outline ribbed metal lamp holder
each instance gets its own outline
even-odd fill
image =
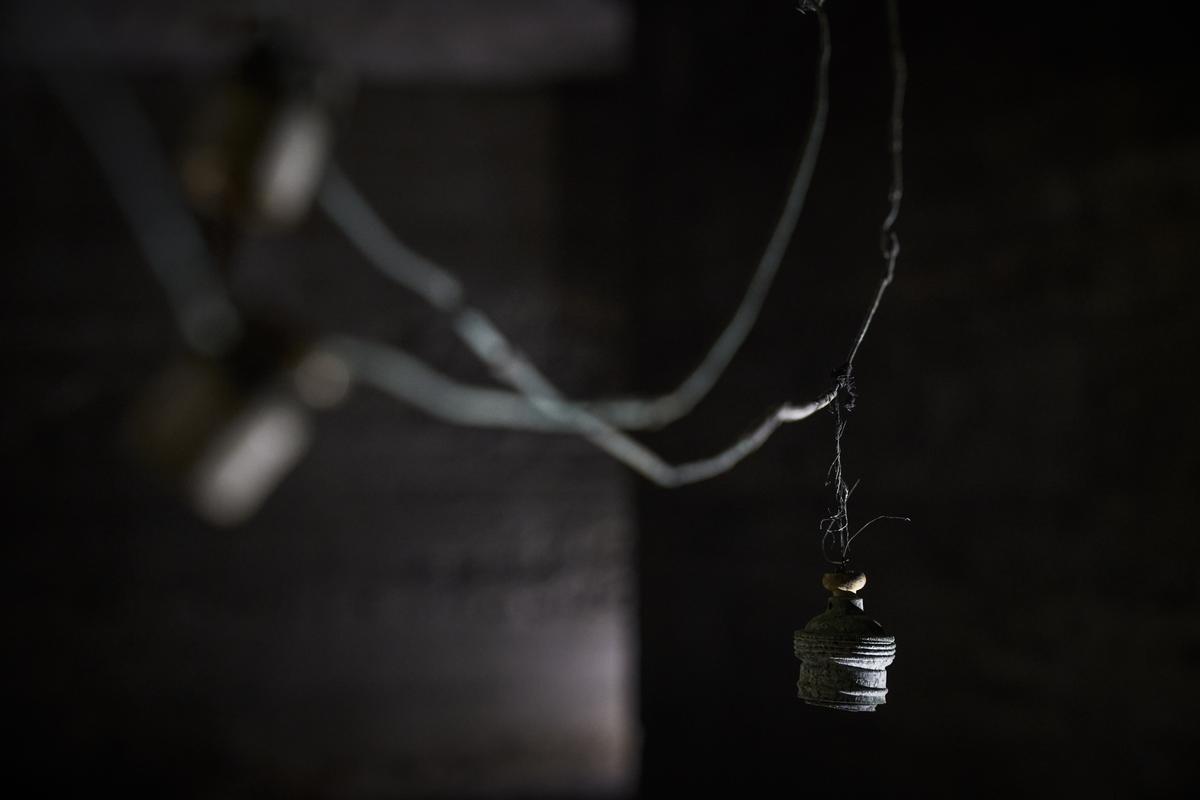
[[[865,615],[862,598],[852,592],[834,590],[834,596],[829,598],[826,611],[810,620],[804,629],[794,633],[794,653],[801,662],[797,695],[808,704],[846,711],[872,711],[885,702],[887,693],[886,668],[893,662],[896,651],[895,638],[887,634],[879,623]]]

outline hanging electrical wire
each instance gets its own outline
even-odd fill
[[[739,307],[698,367],[672,392],[653,398],[619,398],[582,403],[569,400],[501,333],[484,312],[466,304],[462,283],[444,268],[414,251],[397,238],[341,170],[332,167],[318,197],[321,207],[377,270],[449,315],[454,332],[491,371],[496,379],[514,388],[532,406],[563,429],[575,432],[660,486],[673,487],[708,479],[727,471],[762,446],[781,425],[806,419],[833,402],[836,388],[807,404],[784,403],[750,432],[713,457],[672,465],[620,429],[660,427],[690,412],[718,380],[754,324],[795,229],[811,182],[828,114],[828,79],[831,48],[828,18],[819,10],[820,44],[814,107],[803,152],[785,205]],[[387,359],[378,346],[364,347],[344,337],[335,345],[348,357],[359,377],[410,400],[413,392],[397,374],[387,374],[391,365],[402,371],[412,369],[412,358],[398,352],[394,360]],[[497,425],[529,418],[512,414],[512,403],[507,403],[501,415],[489,420]],[[485,408],[464,400],[462,407],[477,409],[472,418],[482,422],[488,419]]]
[[[893,83],[889,126],[890,186],[888,194],[888,209],[880,228],[880,250],[884,263],[883,275],[852,345],[846,362],[835,374],[836,393],[832,404],[835,416],[834,445],[835,454],[830,469],[830,481],[834,487],[835,509],[820,523],[822,551],[826,560],[844,569],[849,557],[849,549],[853,539],[868,526],[880,519],[909,520],[905,517],[887,515],[872,519],[854,533],[850,532],[848,504],[854,487],[847,485],[844,474],[842,439],[844,435],[847,414],[853,410],[857,400],[853,371],[855,359],[879,308],[885,293],[893,280],[900,247],[895,228],[903,197],[903,112],[907,81],[907,63],[901,40],[896,0],[887,0],[889,51]]]
[[[359,381],[369,383],[441,419],[459,424],[576,433],[660,486],[674,487],[721,475],[762,446],[780,426],[808,418],[844,397],[851,383],[848,369],[829,391],[809,403],[783,403],[750,432],[714,456],[673,465],[621,430],[661,427],[688,414],[715,385],[753,327],[793,235],[812,180],[828,115],[828,82],[831,48],[828,18],[819,4],[812,4],[819,23],[819,48],[813,110],[800,160],[784,206],[736,312],[695,369],[672,391],[655,397],[630,397],[578,402],[568,399],[480,310],[467,304],[462,283],[451,272],[413,251],[397,238],[339,168],[330,167],[319,193],[319,204],[374,267],[450,317],[452,329],[498,380],[516,392],[461,384],[395,347],[347,336],[328,336],[323,346],[344,359]],[[224,309],[225,316],[236,321],[236,312],[216,281],[198,232],[166,180],[143,181],[139,200],[131,188],[133,150],[155,152],[145,133],[149,128],[128,96],[117,103],[115,90],[106,94],[118,111],[100,115],[85,107],[75,115],[140,239],[153,272],[168,291],[189,344],[206,353],[215,345],[193,330],[194,304]],[[106,92],[83,92],[63,81],[59,90],[69,108],[82,94],[99,103]],[[123,143],[104,126],[114,118],[143,130]],[[875,302],[852,351],[849,365],[891,276],[889,272],[876,295]],[[167,235],[155,229],[164,222],[146,209],[156,206],[177,230]],[[187,260],[166,245],[186,248]]]
[[[827,17],[820,13],[820,49],[814,92],[814,103],[801,154],[784,206],[735,312],[697,366],[671,391],[654,397],[622,397],[578,402],[570,411],[575,414],[585,411],[623,430],[658,429],[687,415],[714,387],[753,328],[796,229],[813,178],[828,118],[828,81],[831,50]],[[450,271],[412,250],[392,232],[342,170],[335,166],[330,170],[318,199],[322,208],[366,258],[382,274],[411,291],[442,312],[459,313],[465,300],[462,284]],[[779,423],[804,419],[793,410],[780,416]],[[494,368],[508,372],[509,365],[488,364]],[[380,383],[396,383],[381,376]],[[828,404],[822,401],[814,412]],[[514,348],[508,355],[519,357]]]
[[[894,275],[900,247],[894,228],[903,195],[902,145],[902,117],[907,75],[906,63],[901,41],[896,0],[886,0],[893,85],[889,143],[891,178],[887,211],[880,232],[880,246],[885,270],[849,352],[846,363],[835,373],[834,426],[834,459],[830,469],[830,482],[834,487],[834,511],[820,523],[822,553],[838,570],[823,575],[822,586],[830,592],[825,611],[809,620],[803,628],[793,633],[794,655],[801,661],[797,686],[798,697],[810,705],[850,712],[871,712],[887,701],[887,670],[896,656],[896,638],[886,632],[882,625],[866,615],[861,593],[867,582],[866,574],[848,568],[849,548],[854,539],[877,521],[908,517],[879,516],[850,533],[848,503],[856,486],[847,485],[844,474],[842,441],[848,414],[857,400],[854,383],[854,361]]]
[[[786,202],[735,312],[694,369],[671,391],[655,396],[578,401],[566,397],[482,310],[468,303],[464,284],[453,274],[400,241],[341,170],[331,165],[320,185],[317,202],[375,268],[446,316],[454,333],[507,389],[460,383],[397,347],[356,337],[328,334],[315,343],[243,317],[229,296],[196,220],[186,207],[150,126],[130,92],[100,76],[47,71],[48,79],[93,152],[152,270],[167,296],[188,349],[207,358],[167,372],[143,425],[168,467],[183,474],[197,510],[220,525],[243,521],[304,451],[310,438],[309,410],[338,402],[351,375],[437,418],[454,424],[576,434],[661,487],[676,487],[722,475],[763,445],[782,425],[803,420],[830,406],[834,417],[834,456],[829,473],[835,506],[820,525],[822,553],[839,568],[821,580],[831,594],[825,611],[794,633],[794,652],[801,662],[798,695],[808,703],[842,710],[871,711],[886,700],[886,670],[896,655],[895,639],[865,613],[861,595],[867,576],[848,568],[849,550],[856,537],[878,521],[906,517],[878,516],[851,533],[848,505],[855,488],[845,478],[843,443],[847,419],[856,402],[854,363],[895,274],[900,247],[895,228],[903,199],[903,118],[907,73],[896,0],[886,0],[892,81],[889,147],[891,174],[887,211],[879,230],[883,273],[845,360],[828,392],[805,404],[784,403],[748,433],[712,457],[672,464],[625,431],[658,428],[687,416],[716,385],[754,326],[793,236],[811,184],[827,120],[831,43],[824,0],[800,0],[799,10],[815,12],[820,32],[813,113]],[[254,112],[258,133],[249,150],[227,160],[221,135],[191,165],[189,189],[232,186],[224,178],[250,177],[258,195],[287,201],[257,205],[280,223],[295,223],[307,208],[326,160],[330,129],[319,91],[298,105],[270,81]],[[209,203],[215,214],[226,214],[228,202]]]
[[[894,7],[889,6],[894,76],[891,143],[892,175],[888,214],[881,233],[887,267],[843,368],[836,374],[833,390],[805,405],[784,404],[744,437],[714,457],[683,464],[671,465],[619,429],[658,428],[686,415],[713,387],[752,328],[798,221],[811,181],[828,115],[828,76],[831,51],[828,19],[822,3],[808,2],[801,9],[815,12],[820,26],[820,51],[813,113],[800,162],[784,209],[736,312],[699,365],[672,391],[656,397],[574,402],[563,396],[522,352],[509,342],[484,313],[466,304],[463,285],[451,272],[411,249],[392,232],[342,170],[333,167],[318,197],[321,207],[376,269],[451,317],[452,329],[501,382],[508,384],[551,421],[582,436],[659,485],[673,487],[710,478],[723,473],[762,446],[781,425],[806,419],[832,403],[835,411],[835,460],[832,470],[838,509],[822,523],[822,549],[831,537],[837,542],[843,563],[853,536],[849,533],[847,506],[850,492],[842,472],[841,443],[845,414],[854,406],[853,362],[892,278],[899,246],[893,230],[902,197],[902,114],[906,74]],[[401,373],[412,369],[412,357],[398,352],[393,360],[380,345],[363,346],[343,337],[337,345],[355,367],[360,378],[411,401],[413,385],[400,379]],[[462,408],[472,408],[475,422],[555,430],[557,426],[533,426],[529,415],[514,413],[516,405],[510,397],[496,416],[489,416],[485,407],[463,398]]]

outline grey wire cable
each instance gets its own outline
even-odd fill
[[[675,487],[711,478],[728,470],[762,446],[781,425],[806,419],[834,401],[836,389],[805,405],[783,404],[752,431],[713,457],[672,465],[584,405],[569,401],[499,330],[483,312],[467,305],[459,279],[399,241],[341,169],[332,167],[319,195],[320,206],[377,269],[451,317],[452,329],[499,381],[514,388],[545,418],[581,436],[660,486]],[[800,212],[811,179],[827,112],[827,81],[831,48],[827,16],[819,11],[821,50],[816,108],[807,146],[788,202],[741,308],[731,324],[734,333],[721,336],[701,368],[711,374],[685,384],[665,399],[668,408],[688,410],[714,382],[753,323]],[[367,380],[403,399],[414,400],[411,384],[406,390],[398,375],[387,376],[387,360],[356,358],[356,367]],[[517,423],[530,428],[528,419],[512,408],[489,419],[492,424]],[[412,372],[412,358],[398,352],[393,365]],[[489,420],[486,408],[472,405],[475,422]],[[463,388],[446,380],[440,390]],[[425,373],[426,385],[433,386]]]
[[[336,167],[322,188],[321,205],[377,268],[451,317],[454,331],[499,379],[521,394],[459,384],[396,348],[347,337],[331,337],[327,342],[350,363],[358,378],[411,403],[434,416],[461,424],[575,432],[661,486],[674,487],[721,475],[762,446],[781,425],[805,419],[832,403],[837,389],[805,405],[783,404],[748,434],[715,456],[673,465],[591,411],[566,399],[481,311],[465,306],[462,285],[454,276],[401,243]],[[186,341],[200,352],[219,353],[239,334],[240,320],[212,266],[204,241],[189,211],[180,202],[171,175],[149,125],[130,94],[93,76],[87,79],[50,72],[51,83],[88,141],[158,280],[168,295]],[[827,19],[820,13],[821,41],[817,102],[809,137],[788,201],[738,311],[698,369],[675,392],[650,400],[649,426],[687,412],[711,388],[751,328],[794,229],[811,179],[827,113],[827,81],[830,46]]]
[[[819,11],[820,44],[813,110],[803,149],[787,199],[742,299],[732,318],[694,370],[673,391],[656,397],[603,399],[587,405],[600,416],[625,429],[657,429],[687,415],[714,387],[754,327],[798,224],[813,177],[826,127],[828,115],[829,68],[831,49],[827,17]]]
[[[340,358],[346,363],[357,380],[405,402],[434,418],[457,425],[548,432],[572,430],[541,412],[524,396],[507,390],[479,387],[460,383],[438,372],[410,354],[396,347],[365,339],[344,335],[333,335],[322,340],[322,347]]]
[[[832,403],[834,391],[804,406],[783,404],[735,444],[715,456],[677,465],[669,464],[654,452],[554,392],[547,395],[548,382],[519,357],[496,351],[488,359],[510,374],[510,382],[518,382],[529,391],[525,394],[462,384],[447,377],[397,347],[340,334],[323,340],[324,347],[344,360],[357,380],[395,397],[437,419],[460,425],[532,431],[582,434],[606,452],[662,487],[674,487],[703,480],[724,473],[764,444],[780,425],[805,419]],[[496,331],[487,319],[470,315],[457,323],[474,344],[471,349],[492,348]]]
[[[673,390],[660,396],[607,398],[579,403],[589,411],[622,430],[658,429],[688,414],[713,388],[753,329],[797,226],[813,177],[828,118],[828,89],[831,48],[827,17],[819,11],[820,45],[812,114],[798,166],[782,211],[736,311],[697,367]],[[379,271],[441,310],[448,312],[464,300],[461,283],[449,271],[409,248],[386,226],[341,169],[333,167],[323,185],[319,201],[324,210]]]
[[[242,328],[240,317],[212,264],[204,239],[190,211],[185,207],[172,172],[148,120],[128,88],[117,81],[104,78],[100,71],[44,69],[45,77],[95,157],[116,200],[122,210],[152,272],[166,294],[183,337],[194,350],[211,356],[224,350],[237,338]]]
[[[749,434],[714,456],[674,466],[611,424],[580,406],[567,401],[524,355],[514,348],[481,312],[468,308],[456,314],[453,323],[455,331],[473,352],[490,367],[495,377],[523,393],[540,412],[565,424],[603,450],[661,486],[671,488],[712,478],[730,469],[760,447],[781,424],[806,418],[823,407],[822,400],[800,407],[784,404]]]

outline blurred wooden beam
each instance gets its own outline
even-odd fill
[[[9,4],[0,29],[0,47],[6,60],[96,61],[136,70],[192,71],[219,67],[238,55],[258,26],[280,24],[297,31],[325,59],[369,79],[406,83],[518,84],[600,76],[620,70],[627,63],[632,37],[632,12],[629,0],[351,0],[335,3],[312,1],[251,3],[223,0],[164,3],[156,0],[111,0],[102,4],[63,0],[18,0]]]

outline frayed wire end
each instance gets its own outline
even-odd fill
[[[838,394],[837,401],[843,411],[852,411],[856,404],[858,395],[855,386],[851,364],[847,363],[832,373],[835,389]]]

